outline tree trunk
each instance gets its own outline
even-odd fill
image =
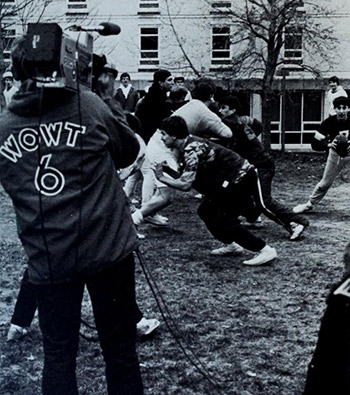
[[[271,151],[271,102],[272,94],[270,94],[263,90],[261,93],[262,105],[262,123],[263,127],[262,140],[264,146],[267,151]]]
[[[4,53],[3,42],[3,30],[1,20],[0,21],[0,114],[4,109],[5,107],[5,103],[3,95],[3,90],[4,88],[2,76],[5,70],[5,65],[3,51]]]

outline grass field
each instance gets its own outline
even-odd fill
[[[264,228],[255,231],[277,249],[278,259],[266,266],[248,267],[242,265],[242,260],[252,254],[246,251],[242,257],[211,257],[209,250],[218,245],[196,215],[197,200],[194,192],[179,194],[175,203],[163,211],[170,218],[170,226],[162,229],[143,224],[140,231],[147,236],[140,248],[144,262],[165,315],[166,323],[160,312],[140,265],[137,268],[137,298],[145,316],[158,318],[162,325],[152,338],[138,343],[139,356],[146,395],[161,395],[179,394],[278,395],[302,394],[307,367],[316,343],[320,320],[325,308],[325,299],[331,286],[341,278],[343,272],[342,255],[345,245],[350,238],[349,185],[346,170],[314,212],[308,214],[311,226],[299,242],[290,242],[284,229],[264,218]],[[25,259],[15,231],[15,219],[8,199],[1,190],[0,243],[1,276],[0,281],[0,330],[1,354],[0,393],[4,395],[16,394],[29,395],[39,394],[43,357],[40,333],[36,317],[28,337],[16,343],[6,343],[6,336],[21,277],[24,270]],[[305,202],[322,173],[326,156],[315,154],[275,154],[277,171],[273,187],[274,196],[291,207],[299,203]],[[105,394],[104,367],[98,343],[81,339],[77,371],[81,395]],[[83,309],[84,318],[92,323],[90,307],[86,297]],[[83,328],[87,335],[94,337],[94,331]],[[192,364],[194,360],[201,372]],[[190,356],[191,362],[186,358],[185,353]]]

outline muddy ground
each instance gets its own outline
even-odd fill
[[[139,230],[147,236],[141,247],[143,260],[165,317],[161,313],[139,264],[137,268],[137,293],[140,306],[147,317],[157,317],[161,322],[161,327],[151,339],[137,343],[146,394],[159,395],[181,394],[274,395],[302,394],[306,371],[316,342],[320,319],[325,308],[325,299],[332,285],[340,279],[343,273],[342,254],[345,245],[350,238],[349,185],[346,169],[317,209],[308,215],[312,224],[300,242],[290,242],[284,229],[264,218],[264,228],[255,231],[277,249],[279,258],[267,266],[247,267],[240,262],[251,254],[247,252],[241,257],[211,257],[209,250],[217,245],[196,215],[197,200],[194,192],[179,194],[176,203],[164,210],[170,221],[170,226],[162,230],[145,224]],[[0,297],[0,393],[4,395],[16,394],[20,395],[39,394],[43,356],[37,318],[33,322],[29,335],[16,343],[6,343],[6,336],[25,262],[25,258],[16,234],[14,217],[10,202],[0,189],[0,260],[1,264]],[[305,201],[322,173],[326,157],[322,154],[275,154],[277,169],[273,189],[275,197],[291,206]],[[81,338],[77,372],[81,394],[105,394],[104,367],[98,343]],[[84,318],[92,323],[89,302],[84,298]],[[87,335],[94,338],[95,334],[92,329],[82,328]]]

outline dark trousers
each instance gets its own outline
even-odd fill
[[[29,282],[28,274],[28,270],[26,268],[21,282],[20,291],[19,291],[13,314],[11,319],[11,323],[23,327],[29,327],[31,324],[34,317],[37,306],[36,295],[36,289],[34,285]]]
[[[272,181],[275,173],[275,167],[270,167],[268,168],[258,168],[257,171],[260,183],[260,195],[261,193],[260,200],[263,207],[261,209],[264,214],[269,218],[275,222],[283,226],[290,233],[292,233],[292,229],[290,223],[293,222],[306,226],[310,225],[308,219],[302,215],[293,213],[292,209],[290,209],[281,203],[277,201],[272,197],[271,192]]]
[[[108,394],[119,395],[135,395],[143,394],[143,388],[136,349],[135,296],[134,261],[133,255],[129,256],[112,267],[84,278],[62,284],[36,286],[40,328],[43,336],[44,354],[44,364],[42,390],[44,395],[74,395],[78,394],[75,369],[78,346],[82,298],[85,284],[90,295],[96,326],[103,355],[106,365],[106,374]]]
[[[37,306],[36,293],[36,289],[35,285],[29,282],[28,270],[26,268],[22,279],[13,314],[11,319],[11,323],[23,327],[30,327],[36,312]],[[137,323],[142,319],[143,315],[135,301],[135,323]]]
[[[251,169],[238,184],[231,184],[226,187],[221,189],[218,193],[212,196],[205,196],[201,204],[198,209],[198,214],[214,237],[226,244],[236,242],[244,248],[255,252],[259,251],[267,244],[264,240],[254,235],[239,222],[238,216],[246,214],[249,208],[250,215],[254,216],[253,211],[260,212],[261,208],[258,204],[253,204],[252,196],[258,198],[258,179],[255,171]]]

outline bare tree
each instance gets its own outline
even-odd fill
[[[278,69],[289,61],[283,56],[286,40],[291,48],[300,46],[304,54],[313,54],[308,58],[314,62],[309,64],[306,55],[298,65],[299,70],[308,71],[319,77],[318,65],[329,63],[337,40],[334,36],[333,28],[331,22],[327,23],[325,17],[321,22],[319,15],[329,16],[332,12],[316,2],[296,0],[234,0],[229,3],[227,8],[215,8],[216,17],[219,17],[220,23],[231,27],[232,38],[230,43],[233,55],[229,71],[223,74],[226,79],[253,79],[259,88],[258,92],[262,100],[262,122],[264,126],[263,142],[266,148],[270,150],[271,142],[270,134],[271,112],[271,101],[274,97],[275,76]],[[208,0],[201,0],[205,10],[212,7],[212,2]],[[183,45],[179,42],[180,47],[184,54],[186,59],[189,60]],[[170,23],[176,37],[176,30],[169,14]],[[168,0],[166,0],[167,8],[169,15]],[[197,75],[196,70],[192,68]]]
[[[169,0],[165,0],[166,7],[167,13],[168,21],[173,33],[177,43],[179,46],[184,58],[197,77],[201,77],[201,74],[196,68],[191,60],[191,59],[186,50],[178,33],[176,28],[175,27],[171,13],[169,4]]]
[[[253,76],[258,76],[257,82],[261,85],[259,91],[262,101],[262,121],[264,128],[263,142],[266,148],[270,150],[271,142],[270,136],[271,108],[270,103],[274,95],[274,81],[278,67],[291,62],[284,56],[285,45],[288,39],[289,48],[300,48],[304,53],[315,54],[309,57],[310,61],[316,57],[318,62],[307,63],[307,57],[303,56],[303,61],[299,63],[299,69],[311,72],[316,76],[320,75],[318,64],[325,64],[331,60],[330,55],[334,50],[335,39],[332,26],[321,23],[317,16],[322,15],[329,15],[330,11],[315,3],[296,0],[243,0],[241,8],[235,3],[234,8],[229,11],[229,17],[235,30],[233,45],[235,55],[232,60],[232,71],[234,75]]]

